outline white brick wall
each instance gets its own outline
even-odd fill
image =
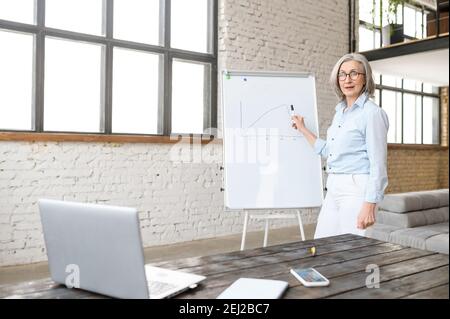
[[[0,142],[0,266],[44,261],[46,257],[39,216],[36,203],[38,198],[48,198],[136,207],[139,211],[144,245],[151,246],[240,233],[242,229],[242,214],[223,211],[222,174],[220,168],[222,158],[221,145],[202,146],[203,162],[199,163],[178,163],[173,161],[175,154],[189,154],[189,145],[86,143]],[[314,1],[310,0],[219,0],[219,69],[307,71],[316,73],[319,114],[319,124],[323,135],[332,117],[336,100],[328,86],[328,77],[335,62],[348,49],[347,30],[347,1],[339,0]],[[302,215],[305,224],[315,222],[318,210],[303,210]],[[261,229],[261,224],[254,222],[250,225],[250,230]],[[290,221],[282,221],[274,225],[279,227],[295,223]]]

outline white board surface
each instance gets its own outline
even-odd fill
[[[225,71],[222,75],[222,97],[224,141],[224,175],[225,207],[229,209],[268,209],[317,207],[322,204],[323,198],[322,174],[320,156],[315,154],[305,137],[291,126],[291,104],[295,113],[304,116],[306,125],[312,132],[318,135],[318,126],[315,79],[312,74],[271,73],[261,72]]]

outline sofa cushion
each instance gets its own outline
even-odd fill
[[[426,241],[427,239],[440,234],[439,232],[425,228],[429,226],[426,226],[421,227],[401,229],[391,232],[389,238],[389,242],[396,243],[405,246],[407,246],[419,249],[426,249]]]
[[[440,207],[440,208],[422,211],[427,221],[427,225],[430,225],[440,223],[448,222],[449,220],[449,207]]]
[[[417,211],[427,209],[437,208],[441,207],[448,206],[448,198],[449,194],[448,189],[441,189],[437,190],[414,192],[403,193],[395,194],[389,194],[385,195],[384,200],[380,202],[379,206],[381,210],[394,212],[399,213],[403,213],[413,211]]]
[[[383,241],[388,242],[391,232],[398,230],[399,228],[394,226],[377,223],[367,229],[365,233],[365,236],[371,238]]]
[[[448,233],[446,234],[442,234],[434,236],[431,237],[426,240],[426,250],[434,251],[437,252],[449,255],[449,235]]]
[[[387,211],[379,210],[376,216],[376,222],[382,224],[389,225],[401,228],[417,227],[420,226],[427,225],[427,219],[422,211],[418,211],[401,214]]]
[[[420,199],[416,194],[412,193],[405,193],[401,194],[391,194],[385,195],[383,201],[380,202],[379,207],[382,210],[394,212],[398,213],[402,213],[410,211],[417,211],[421,209]]]
[[[376,223],[366,230],[365,236],[379,240],[416,248],[442,253],[449,254],[449,223],[444,223],[413,228],[402,229],[394,226]]]
[[[449,206],[449,189],[439,189],[441,190],[437,190],[436,193],[439,198],[440,202],[440,207]]]
[[[437,223],[439,224],[428,225],[420,228],[437,232],[443,234],[448,234],[449,232],[449,223],[447,222],[445,223]]]
[[[423,191],[425,192],[413,192],[419,197],[421,206],[420,208],[421,210],[437,208],[440,207],[440,197],[439,192],[433,191],[427,192]]]
[[[409,228],[430,225],[438,223],[449,222],[449,207],[441,207],[441,208],[410,212],[402,213],[398,213],[380,210],[377,212],[376,219],[377,223],[389,225],[401,228]]]

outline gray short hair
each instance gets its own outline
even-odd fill
[[[330,82],[333,89],[336,95],[341,101],[344,100],[345,96],[341,90],[338,79],[338,73],[342,64],[348,61],[355,61],[359,62],[363,66],[366,80],[366,82],[362,92],[369,94],[369,97],[373,97],[375,92],[375,83],[373,77],[373,73],[370,65],[367,59],[364,55],[356,53],[349,53],[340,58],[333,68],[330,78]]]

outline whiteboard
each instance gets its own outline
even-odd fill
[[[297,114],[304,116],[307,127],[318,136],[318,124],[315,79],[312,74],[223,71],[222,76],[223,145],[225,207],[229,209],[270,209],[316,207],[321,206],[323,199],[323,192],[321,162],[320,156],[315,153],[304,136],[291,126],[291,104]]]

